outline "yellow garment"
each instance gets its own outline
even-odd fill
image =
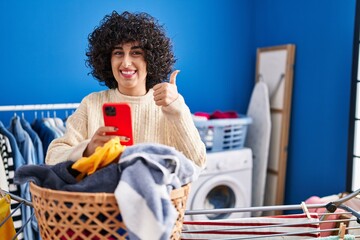
[[[0,228],[0,233],[1,239],[12,239],[16,234],[12,218],[13,217],[9,217],[5,222]],[[0,196],[0,223],[1,223],[9,216],[10,216],[10,203],[11,200],[9,195],[6,195],[3,197]]]
[[[101,147],[97,147],[92,155],[88,157],[83,157],[77,161],[72,165],[72,169],[75,169],[81,173],[81,179],[85,174],[89,175],[93,174],[97,170],[108,165],[112,162],[125,150],[125,146],[121,145],[119,137],[115,137],[107,142]],[[81,180],[78,177],[77,180]]]

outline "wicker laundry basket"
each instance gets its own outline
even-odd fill
[[[53,190],[40,187],[31,182],[30,185],[30,190],[32,197],[32,201],[35,211],[35,215],[39,226],[40,234],[43,240],[61,239],[62,240],[74,239],[78,240],[119,239],[127,239],[128,235],[119,210],[116,200],[115,195],[111,193],[86,193],[62,191]],[[179,214],[170,239],[180,239],[187,197],[190,189],[190,183],[182,187],[171,192],[171,200],[176,209]]]

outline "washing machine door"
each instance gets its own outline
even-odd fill
[[[211,178],[202,185],[194,195],[191,205],[191,210],[204,210],[224,208],[234,208],[249,207],[249,198],[248,194],[239,182],[239,180],[225,175],[219,175]],[[247,217],[250,214],[246,212],[232,212],[228,213],[218,213],[194,215],[190,216],[191,220],[217,220],[231,218]]]

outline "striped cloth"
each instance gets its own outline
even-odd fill
[[[244,218],[210,221],[185,221],[183,224],[183,231],[181,239],[185,240],[192,239],[223,239],[227,238],[248,239],[252,237],[263,239],[295,239],[307,239],[320,237],[319,218],[317,214],[310,214],[310,219],[304,214],[295,214],[260,217]]]
[[[15,165],[14,161],[13,156],[11,145],[7,137],[4,135],[0,133],[0,152],[3,162],[5,171],[9,185],[9,192],[12,194],[19,196],[21,195],[20,188],[18,185],[14,184],[15,169]],[[12,216],[13,222],[16,232],[18,232],[21,228],[23,224],[22,219],[22,215],[21,208],[18,208],[16,211],[14,210],[19,206],[19,202],[12,199],[11,202],[11,211],[14,211],[13,215]],[[18,240],[24,239],[22,231],[18,236]]]

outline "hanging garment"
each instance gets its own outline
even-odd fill
[[[82,158],[77,161],[72,165],[72,168],[82,173],[77,177],[78,181],[82,179],[85,175],[91,175],[97,170],[106,166],[113,162],[114,160],[118,161],[118,158],[123,151],[124,151],[125,147],[120,144],[120,137],[115,137],[103,145],[105,146],[97,147],[95,151],[91,156]]]
[[[4,163],[5,171],[7,175],[7,179],[9,183],[9,192],[14,195],[21,196],[21,191],[19,186],[14,183],[15,170],[19,166],[23,165],[24,161],[16,145],[16,142],[12,135],[4,126],[0,120],[0,153]],[[18,208],[19,204],[17,201],[12,200],[11,205],[11,211],[14,211],[13,216],[13,220],[15,228],[17,232],[21,229],[23,221],[22,220],[22,208]],[[24,238],[22,231],[18,236],[19,240]],[[12,143],[15,146],[12,149]]]
[[[33,123],[31,125],[35,132],[37,133],[41,140],[43,145],[43,154],[45,158],[46,154],[49,144],[56,138],[60,137],[60,135],[58,134],[53,130],[49,127],[45,125],[43,121],[40,119],[35,119]]]
[[[42,119],[43,123],[54,131],[59,137],[63,136],[64,132],[60,129],[58,128],[56,123],[54,119],[49,117],[48,118],[44,118]]]
[[[266,173],[267,175],[268,159],[270,142],[271,126],[271,118],[269,97],[267,85],[263,82],[257,82],[253,90],[247,112],[247,116],[252,117],[253,123],[248,128],[247,136],[245,142],[245,146],[252,149],[253,157],[253,172],[251,206],[263,206],[265,195]],[[252,212],[252,216],[261,216],[261,212]]]
[[[27,164],[35,164],[36,162],[36,157],[33,143],[29,135],[23,128],[20,122],[20,117],[16,116],[12,118],[10,122],[10,126],[8,128],[9,132],[13,135],[15,139],[20,152],[24,159],[26,165]]]
[[[26,163],[23,157],[18,148],[16,140],[10,131],[6,128],[5,127],[1,121],[0,124],[0,135],[1,133],[4,137],[4,144],[6,144],[6,146],[7,154],[4,155],[10,156],[12,157],[13,165],[15,168],[16,169],[21,166],[25,164],[27,164]]]
[[[35,164],[42,164],[44,163],[44,159],[43,146],[42,142],[40,138],[37,133],[33,130],[29,122],[28,122],[23,118],[21,118],[20,121],[23,128],[29,135],[32,141],[34,147],[35,157]]]
[[[63,134],[65,133],[66,129],[64,121],[60,118],[56,117],[53,118],[56,126]]]
[[[1,153],[0,156],[0,187],[1,189],[6,191],[9,192],[9,184],[6,172],[5,167],[3,160],[1,156]]]
[[[20,152],[24,160],[26,165],[36,165],[36,158],[35,149],[31,139],[28,133],[22,128],[19,117],[16,116],[12,118],[10,125],[8,129],[13,135],[15,139]],[[34,211],[30,206],[23,204],[22,207],[22,219],[24,223],[33,215]],[[25,240],[31,240],[35,239],[34,229],[33,229],[31,224],[26,224],[24,230],[24,234]],[[21,194],[24,199],[31,201],[30,189],[28,183],[24,183],[26,184],[21,185]]]
[[[9,195],[1,196],[0,194],[0,223],[3,223],[4,221],[4,224],[0,226],[0,233],[1,239],[7,240],[8,239],[12,239],[16,234],[16,232],[14,226],[13,221],[10,215],[10,205],[11,199]]]

